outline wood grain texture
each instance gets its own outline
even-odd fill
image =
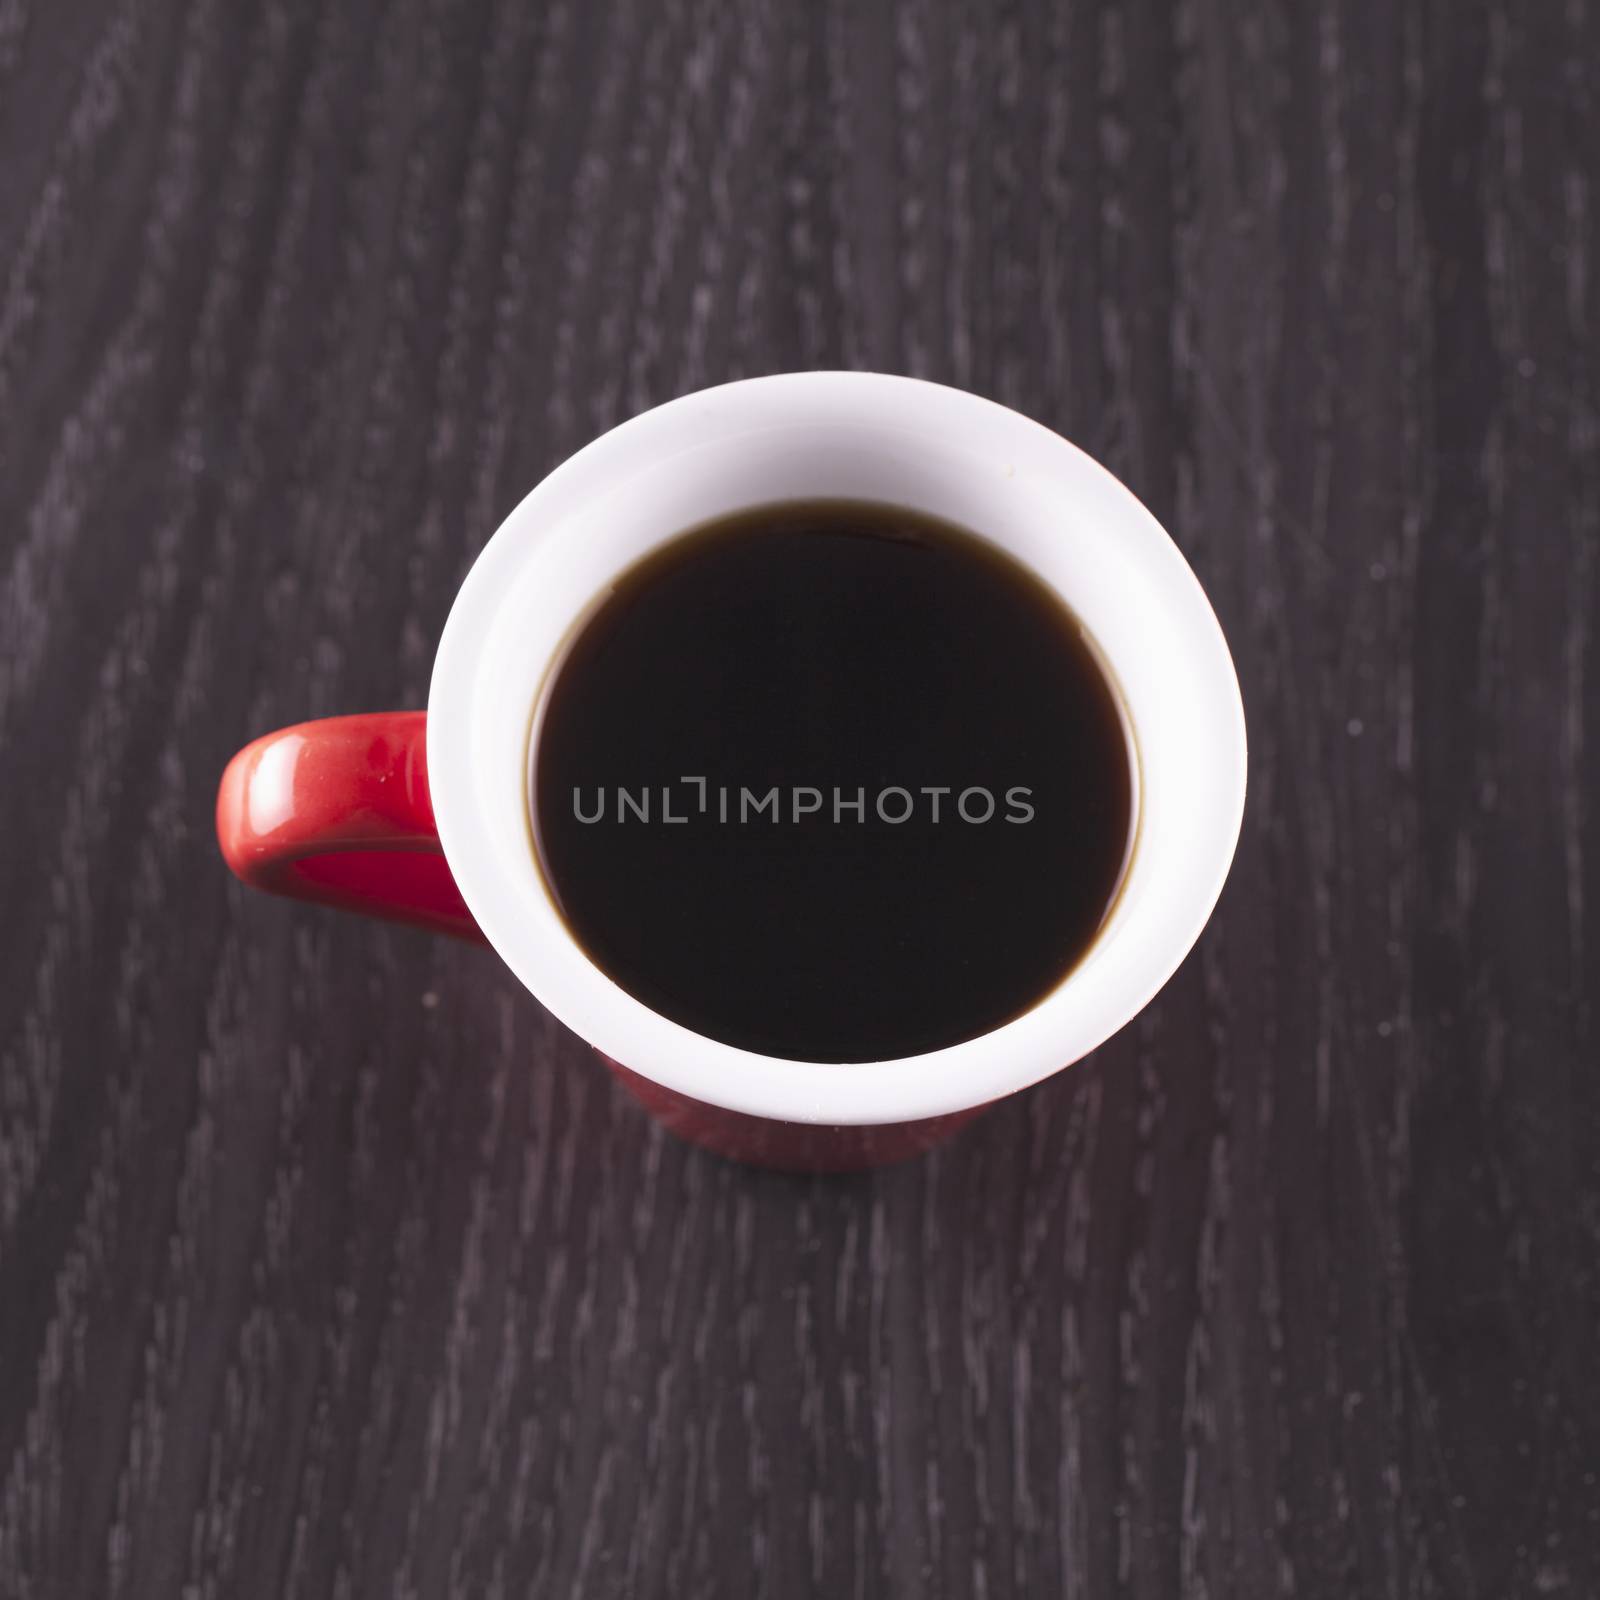
[[[414,0],[0,0],[0,1596],[141,1596],[1586,1597],[1600,1593],[1600,736],[1600,124],[1596,1],[997,0],[996,5]],[[893,368],[979,389],[1078,439],[1144,496],[1197,567],[1231,636],[1251,718],[1252,794],[1237,865],[1209,934],[1154,1006],[1087,1063],[1003,1105],[930,1160],[862,1180],[800,1181],[723,1166],[659,1135],[489,956],[242,894],[215,857],[209,811],[220,765],[246,736],[307,715],[423,702],[434,641],[470,559],[520,493],[596,432],[670,395],[728,377],[823,364]]]

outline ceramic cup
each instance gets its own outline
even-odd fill
[[[539,1001],[593,1048],[640,1101],[673,1132],[730,1157],[776,1167],[835,1171],[890,1162],[922,1151],[996,1100],[1038,1082],[1086,1055],[1133,1018],[1167,981],[1201,932],[1222,887],[1240,830],[1246,778],[1245,724],[1235,672],[1220,627],[1194,575],[1165,531],[1125,487],[1073,445],[1013,411],[967,393],[906,377],[819,371],[741,381],[673,400],[616,428],[558,467],[515,508],[484,549],[455,599],[436,656],[427,709],[303,723],[254,741],[229,763],[218,798],[217,831],[228,865],[251,885],[485,940]],[[765,502],[832,497],[890,503],[943,517],[1000,544],[1061,596],[1092,634],[1121,692],[1137,755],[1138,830],[1121,893],[1089,952],[1053,992],[1016,1020],[963,1044],[911,1057],[841,1067],[768,1057],[705,1038],[647,1008],[592,965],[557,915],[529,844],[527,762],[531,712],[571,629],[615,578],[653,548],[700,524]]]

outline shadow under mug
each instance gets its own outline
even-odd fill
[[[1242,818],[1246,765],[1244,714],[1231,658],[1213,611],[1175,544],[1129,491],[1075,446],[1013,411],[965,392],[905,377],[817,371],[745,380],[676,399],[617,427],[559,466],[516,507],[481,553],[452,605],[435,661],[427,710],[331,718],[284,729],[248,744],[226,767],[217,801],[217,834],[228,865],[251,886],[487,942],[549,1010],[594,1048],[619,1079],[669,1131],[732,1158],[789,1170],[843,1171],[885,1164],[926,1150],[990,1104],[1077,1061],[1133,1018],[1173,974],[1207,921],[1230,866]],[[840,1065],[770,1058],[703,1037],[649,1009],[598,971],[572,939],[544,887],[530,843],[526,773],[531,713],[567,639],[599,594],[651,549],[704,522],[765,503],[833,497],[893,504],[943,517],[1000,544],[1062,597],[1091,633],[1123,696],[1138,769],[1137,833],[1121,892],[1090,951],[1054,991],[1013,1022],[959,1045],[899,1060]]]

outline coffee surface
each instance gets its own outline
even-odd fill
[[[535,847],[547,886],[571,933],[599,968],[648,1007],[708,1037],[781,1058],[836,1063],[890,1059],[960,1043],[1017,1017],[1050,992],[1090,947],[1116,893],[1133,829],[1133,766],[1116,696],[1074,616],[1018,562],[968,532],[905,510],[842,501],[769,505],[687,533],[625,573],[584,622],[548,688],[535,724],[530,792]]]

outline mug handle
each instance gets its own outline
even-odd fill
[[[217,835],[226,863],[245,884],[269,892],[391,919],[470,939],[484,940],[449,870],[436,829],[427,774],[425,711],[408,711],[336,717],[297,724],[256,739],[231,758],[221,779],[216,808]]]

